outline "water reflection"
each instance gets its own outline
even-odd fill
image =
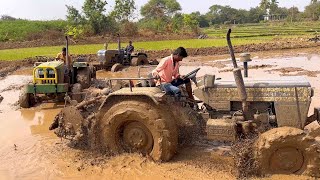
[[[45,134],[50,133],[48,129],[54,118],[60,111],[63,106],[58,104],[52,103],[45,103],[47,104],[42,104],[41,106],[29,109],[24,109],[20,110],[21,121],[22,120],[27,122],[27,123],[30,127],[31,133],[32,135],[41,134]]]

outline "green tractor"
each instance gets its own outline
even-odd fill
[[[79,101],[82,99],[81,94],[82,89],[90,87],[92,79],[96,79],[96,72],[94,67],[90,66],[86,59],[78,58],[73,62],[71,66],[65,65],[63,61],[53,61],[41,63],[39,62],[35,63],[35,66],[33,70],[33,82],[26,85],[24,89],[20,94],[19,101],[20,107],[24,108],[28,108],[33,106],[36,102],[36,100],[43,99],[55,99],[59,101],[63,101],[66,94],[71,95],[72,99]],[[67,40],[67,55],[68,53],[68,38]]]
[[[74,62],[71,70],[69,73],[65,73],[65,66],[63,61],[53,61],[41,63],[33,69],[33,82],[26,85],[20,96],[19,101],[21,108],[28,108],[32,106],[36,103],[36,97],[46,97],[46,99],[55,99],[59,101],[63,101],[66,93],[71,94],[74,99],[79,99],[80,93],[83,88],[88,88],[91,84],[92,78],[95,78],[95,72],[94,68],[89,66],[88,62]]]

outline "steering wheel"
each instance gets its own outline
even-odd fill
[[[198,68],[194,70],[185,75],[183,79],[190,78],[188,79],[192,79],[196,76],[197,72],[201,69],[199,68]]]

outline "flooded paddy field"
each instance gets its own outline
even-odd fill
[[[59,138],[48,129],[54,118],[65,105],[51,102],[41,104],[29,109],[20,109],[17,103],[20,91],[27,82],[31,81],[31,68],[22,68],[0,80],[0,95],[4,98],[0,104],[0,163],[0,179],[96,179],[100,178],[113,179],[229,179],[236,179],[232,156],[230,154],[230,147],[219,143],[196,143],[179,147],[178,153],[170,162],[162,163],[156,163],[146,157],[136,154],[125,154],[118,156],[106,156],[97,152],[71,148],[67,145],[67,141]],[[249,64],[249,78],[256,78],[267,77],[271,79],[282,76],[302,76],[309,80],[311,86],[315,88],[315,94],[312,100],[311,109],[320,105],[320,54],[315,53],[312,49],[293,52],[288,51],[253,53],[251,54],[252,60]],[[217,77],[224,79],[233,79],[232,64],[228,55],[206,56],[189,57],[184,60],[180,69],[182,75],[200,66],[199,76],[206,74],[213,74]],[[102,79],[113,77],[137,77],[137,67],[130,67],[120,72],[114,73],[103,71],[97,71],[97,78]],[[288,175],[273,175],[270,179],[309,179],[307,177]],[[242,66],[239,61],[238,66]]]

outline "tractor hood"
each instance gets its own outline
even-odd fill
[[[248,96],[248,101],[287,101],[296,100],[298,94],[299,101],[310,101],[310,99],[313,95],[313,91],[310,84],[306,78],[298,76],[291,76],[289,77],[280,77],[275,79],[271,79],[245,78],[244,81]],[[214,80],[214,78],[209,78],[205,76],[198,81],[199,86],[194,89],[194,93],[196,97],[205,102],[214,101],[241,101],[240,97],[238,94],[237,87],[235,81],[231,79],[229,81],[228,79]],[[214,82],[205,82],[209,80]]]

